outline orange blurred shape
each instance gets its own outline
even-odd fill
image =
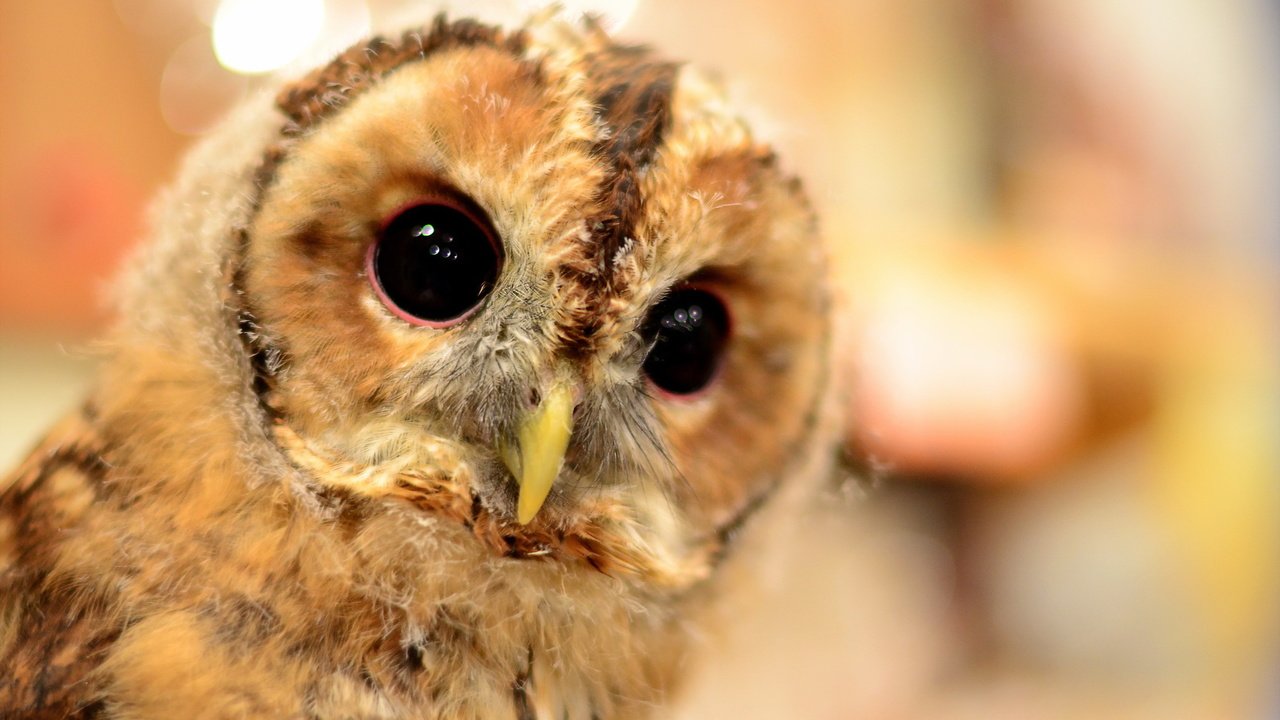
[[[67,144],[33,154],[13,173],[24,180],[10,184],[14,192],[5,200],[8,230],[0,247],[0,325],[26,330],[66,329],[81,332],[93,330],[106,316],[106,288],[126,248],[131,245],[140,227],[141,193],[117,170],[84,147]]]
[[[1040,291],[1010,269],[971,259],[955,262],[914,261],[888,264],[879,278],[860,290],[859,321],[852,337],[854,376],[852,391],[857,445],[902,471],[1005,478],[1030,474],[1061,454],[1078,429],[1084,392],[1078,366],[1073,363],[1062,322]]]

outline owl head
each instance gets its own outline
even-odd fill
[[[291,465],[305,469],[317,492],[338,492],[456,521],[508,555],[564,554],[610,572],[631,571],[674,582],[700,577],[731,534],[823,443],[815,429],[825,403],[828,318],[823,246],[802,191],[702,75],[640,47],[617,44],[595,25],[542,17],[513,32],[441,17],[423,29],[369,40],[240,112],[197,152],[160,212],[161,239],[135,274],[126,304],[134,329],[221,365],[235,404]]]

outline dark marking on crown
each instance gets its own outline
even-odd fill
[[[644,199],[640,186],[643,175],[654,158],[671,123],[671,106],[679,64],[658,59],[649,47],[618,45],[606,42],[582,58],[587,95],[596,108],[597,118],[605,130],[593,149],[611,170],[597,192],[595,212],[587,218],[591,249],[580,266],[564,268],[565,276],[590,288],[600,302],[594,307],[583,308],[570,326],[560,329],[571,346],[583,354],[591,350],[592,340],[605,320],[600,313],[608,296],[625,296],[632,279],[616,271],[620,254],[642,239],[636,238],[636,227],[644,213]]]
[[[596,145],[595,150],[613,165],[613,172],[600,190],[600,214],[594,218],[593,236],[599,244],[600,260],[605,266],[634,230],[644,206],[644,198],[640,194],[640,177],[662,144],[664,134],[671,123],[671,96],[675,89],[677,64],[655,60],[647,47],[615,46],[586,56],[585,63],[589,94],[608,133]]]
[[[394,70],[409,62],[422,59],[442,50],[459,47],[488,46],[506,49],[519,58],[525,52],[527,37],[522,31],[508,34],[496,27],[466,19],[449,22],[443,13],[437,15],[429,28],[406,32],[394,41],[378,35],[350,48],[326,65],[313,71],[299,81],[284,88],[277,96],[276,104],[289,118],[292,124],[285,127],[285,134],[301,134]]]

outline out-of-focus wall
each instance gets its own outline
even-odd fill
[[[188,142],[163,121],[157,96],[164,56],[156,47],[128,33],[111,1],[56,0],[35,3],[13,2],[0,3],[0,84],[9,99],[0,118],[0,325],[5,330],[57,335],[90,335],[104,316],[104,290],[120,256],[141,234],[144,202],[174,170],[177,155]]]

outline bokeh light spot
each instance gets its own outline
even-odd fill
[[[325,6],[323,0],[222,0],[214,16],[212,32],[214,51],[219,63],[233,71],[246,74],[261,74],[284,67],[305,53],[319,37],[325,18]]]

